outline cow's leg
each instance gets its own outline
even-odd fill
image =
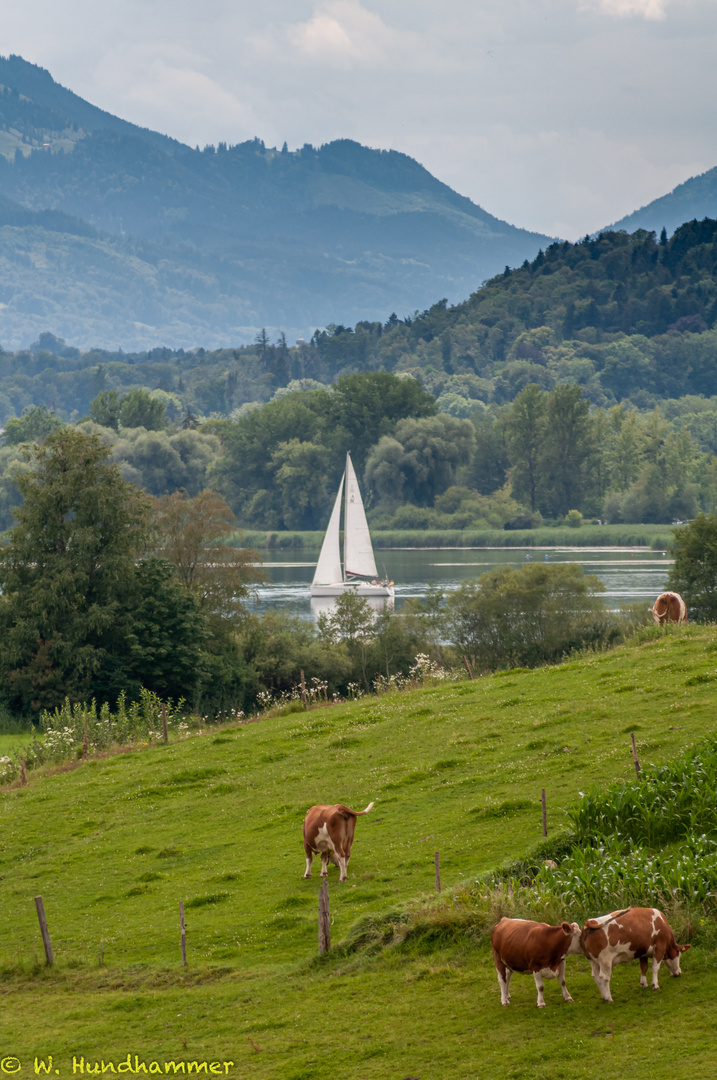
[[[306,855],[306,867],[304,875],[304,878],[311,878],[311,869],[313,857],[313,853],[307,850]]]
[[[544,986],[542,973],[539,971],[534,973],[534,978],[537,991],[537,1007],[540,1008],[545,1007],[545,1002],[543,994]]]
[[[328,870],[329,852],[321,852],[321,866],[320,877],[328,877]]]
[[[340,870],[339,882],[344,882],[347,878],[347,873],[348,857],[340,855],[338,855],[338,859]]]
[[[512,972],[509,968],[506,968],[494,950],[494,959],[501,997],[501,1005],[505,1006],[510,1003],[509,985]]]
[[[652,959],[652,990],[659,990],[658,977],[658,973],[662,958],[654,955]]]
[[[640,986],[643,988],[647,988],[647,980],[646,976],[648,967],[648,957],[639,957],[640,971]]]
[[[557,970],[557,977],[562,991],[563,997],[566,1002],[572,1002],[573,1000],[567,989],[565,979],[565,969],[566,963],[563,959]]]
[[[600,967],[598,976],[595,978],[602,997],[604,1001],[611,1003],[613,1000],[611,994],[610,984],[611,978],[611,967],[606,968]]]
[[[608,1002],[612,1002],[610,987],[610,982],[611,970],[604,971],[598,962],[590,959],[591,972],[595,982],[603,1000]]]

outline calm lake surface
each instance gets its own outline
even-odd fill
[[[395,605],[398,610],[408,597],[422,597],[430,582],[449,590],[497,565],[523,566],[530,562],[568,562],[580,564],[587,572],[594,573],[604,584],[607,603],[612,608],[643,599],[648,608],[664,589],[672,560],[662,553],[642,548],[548,548],[441,549],[398,549],[376,551],[377,569],[395,582]],[[318,554],[295,552],[268,552],[263,564],[267,582],[258,589],[258,603],[251,605],[257,610],[275,609],[310,619],[331,605],[331,599],[310,599],[309,590]]]

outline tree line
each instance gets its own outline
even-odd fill
[[[269,530],[322,530],[325,526],[349,449],[358,471],[373,528],[529,528],[545,521],[603,520],[613,523],[669,523],[717,508],[717,400],[695,397],[666,402],[661,408],[643,412],[626,404],[595,408],[578,384],[559,384],[549,391],[530,383],[508,404],[475,411],[467,419],[440,412],[436,401],[417,380],[382,372],[341,375],[332,386],[287,392],[239,417],[201,423],[189,410],[170,421],[162,400],[146,390],[102,391],[90,402],[89,415],[75,426],[100,438],[125,478],[155,497],[180,490],[193,497],[209,487],[222,494],[242,527]],[[17,481],[26,467],[22,446],[45,438],[64,424],[52,411],[37,406],[7,422],[0,451],[0,527],[7,528],[22,497]]]
[[[379,370],[413,376],[437,399],[439,411],[463,418],[478,408],[509,403],[531,382],[548,391],[565,382],[579,384],[593,405],[607,408],[625,401],[643,410],[684,395],[717,395],[717,222],[707,219],[682,225],[670,238],[643,231],[608,233],[573,244],[556,242],[535,258],[484,283],[466,302],[450,306],[442,299],[424,311],[378,321],[362,320],[353,325],[334,324],[316,329],[309,340],[290,343],[282,330],[260,329],[253,344],[214,350],[155,349],[144,352],[78,350],[47,331],[27,350],[0,353],[0,421],[19,416],[28,405],[52,407],[66,420],[78,419],[101,391],[146,389],[163,399],[170,419],[190,411],[201,419],[229,417],[248,407],[269,402],[278,391],[333,384],[342,374]]]

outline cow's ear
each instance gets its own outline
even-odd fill
[[[677,946],[681,953],[682,952],[683,952],[690,949],[691,948],[691,944],[686,944],[684,945],[679,945]]]
[[[590,919],[585,922],[585,927],[592,930],[599,928],[599,922],[595,919]]]
[[[561,927],[565,934],[571,936],[573,932],[573,926],[566,921],[562,921]]]

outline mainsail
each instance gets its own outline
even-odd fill
[[[341,481],[325,537],[322,546],[313,581],[314,585],[329,585],[338,583],[343,580],[341,563],[339,534],[342,492],[344,484],[344,476]]]
[[[377,570],[367,522],[355,472],[350,455],[347,453],[346,470],[346,493],[344,531],[344,580],[359,577],[378,578]]]

